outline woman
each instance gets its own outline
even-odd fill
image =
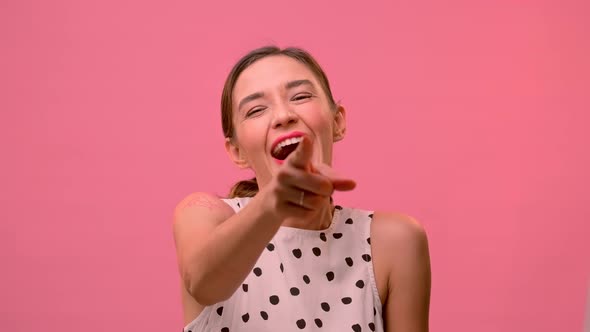
[[[334,102],[327,78],[317,63],[304,49],[265,47],[251,52],[238,61],[226,80],[222,96],[222,123],[226,140],[225,147],[230,158],[238,167],[253,169],[256,178],[236,184],[227,200],[205,193],[193,193],[176,206],[174,230],[180,272],[183,280],[182,294],[186,331],[293,331],[308,330],[347,331],[427,331],[430,293],[430,267],[427,240],[424,230],[415,220],[398,213],[361,210],[334,205],[331,197],[334,190],[345,191],[355,188],[355,181],[339,175],[331,168],[333,143],[343,139],[346,131],[346,109]]]

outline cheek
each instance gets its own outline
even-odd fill
[[[319,103],[306,103],[308,104],[301,105],[299,109],[299,115],[303,117],[305,121],[311,126],[316,127],[322,127],[324,128],[331,127],[332,116],[331,111],[327,110],[325,106],[324,106]]]
[[[316,134],[322,137],[331,137],[333,123],[332,122],[331,114],[328,114],[325,110],[319,109],[314,109],[307,117],[307,123]]]
[[[263,126],[260,125],[260,123],[256,123],[253,122],[246,124],[245,123],[236,128],[236,133],[241,147],[245,155],[251,156],[252,154],[260,152],[260,150],[264,150],[265,146],[265,136],[264,134],[266,131]]]

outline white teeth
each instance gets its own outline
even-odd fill
[[[292,138],[289,138],[284,140],[277,144],[273,152],[275,153],[275,154],[279,152],[280,149],[288,145],[289,145],[301,142],[302,141],[302,137],[296,137]]]

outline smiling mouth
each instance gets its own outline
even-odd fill
[[[271,153],[272,157],[279,160],[285,160],[297,147],[302,140],[302,137],[295,137],[286,139],[281,142],[275,147]]]

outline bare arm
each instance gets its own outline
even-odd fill
[[[237,214],[226,204],[219,199],[211,195],[203,193],[196,193],[189,196],[178,205],[175,212],[174,232],[180,272],[186,289],[200,304],[207,305],[219,302],[230,297],[252,269],[261,252],[280,226],[281,222],[266,209],[261,207],[260,200],[255,198]]]
[[[431,281],[430,261],[427,236],[424,230],[416,221],[409,217],[400,214],[376,213],[374,218],[380,218],[379,232],[382,240],[387,239],[387,246],[384,254],[389,261],[388,291],[384,309],[384,324],[387,332],[427,332],[429,328],[429,312]]]

